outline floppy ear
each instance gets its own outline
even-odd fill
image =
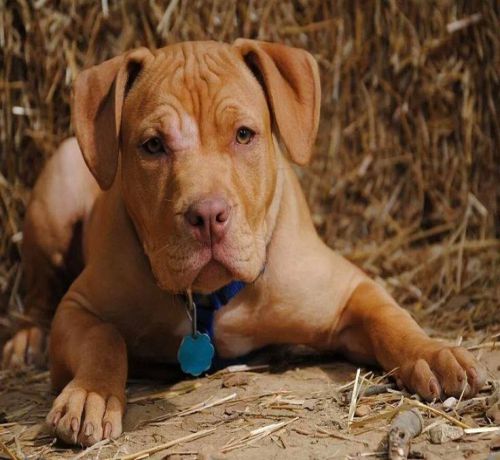
[[[115,178],[118,162],[121,115],[124,97],[136,79],[147,59],[153,56],[147,48],[139,48],[81,72],[76,79],[73,86],[73,104],[72,119],[77,139],[87,165],[103,190],[109,189]]]
[[[264,87],[270,108],[282,140],[292,160],[297,164],[304,165],[310,160],[319,122],[320,102],[321,93],[318,66],[312,55],[304,50],[279,44],[246,39],[237,39],[234,44],[240,51],[245,61]]]

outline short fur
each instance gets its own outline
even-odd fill
[[[309,161],[318,125],[320,96],[318,68],[312,56],[303,50],[250,40],[239,40],[233,45],[205,42],[181,43],[152,52],[142,47],[84,71],[75,81],[73,116],[79,147],[74,140],[67,141],[48,163],[35,188],[25,223],[24,259],[34,263],[28,270],[28,291],[41,300],[41,305],[31,305],[33,313],[51,311],[50,290],[66,263],[77,225],[82,226],[83,267],[57,308],[50,338],[50,371],[53,385],[61,391],[46,420],[66,442],[90,445],[102,439],[119,436],[126,401],[125,388],[129,361],[174,362],[181,337],[190,330],[180,293],[188,289],[210,293],[235,279],[246,281],[246,288],[215,314],[215,343],[221,357],[236,357],[271,343],[305,344],[321,350],[340,351],[355,360],[380,364],[386,370],[397,368],[396,376],[402,384],[429,400],[441,395],[474,396],[485,380],[485,370],[466,349],[449,346],[428,337],[405,310],[401,309],[385,290],[319,240],[302,191],[288,159],[302,165]],[[198,241],[185,215],[192,205],[215,197],[224,201],[230,214],[223,238],[210,244]],[[42,341],[39,328],[22,329],[4,348],[4,365],[20,365],[30,353],[40,353]],[[145,154],[142,144],[153,135],[161,138],[167,152],[162,155]],[[256,134],[249,144],[235,142],[235,132],[241,125],[251,128]]]

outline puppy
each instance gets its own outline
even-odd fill
[[[57,282],[57,275],[71,265],[74,238],[81,253],[80,271],[57,307],[50,336],[50,369],[53,386],[61,391],[46,419],[63,441],[88,445],[121,434],[129,360],[154,363],[176,362],[195,375],[209,369],[215,351],[220,358],[234,358],[270,344],[305,344],[317,349],[342,352],[353,360],[378,364],[386,370],[396,369],[397,380],[429,401],[442,395],[474,396],[485,381],[485,370],[468,351],[431,339],[381,286],[324,244],[316,233],[305,198],[289,161],[303,166],[309,161],[318,126],[320,103],[320,85],[317,65],[310,53],[282,45],[241,39],[231,45],[212,42],[180,43],[155,51],[139,48],[82,72],[74,84],[73,121],[79,146],[71,139],[52,157],[36,185],[26,218],[24,256],[37,269],[28,275],[29,292],[39,292],[37,311],[51,311],[49,288]],[[197,294],[198,319],[188,319],[189,292]],[[5,350],[7,365],[15,355],[15,339]],[[31,332],[17,348],[22,354],[30,342]]]

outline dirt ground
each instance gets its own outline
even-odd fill
[[[333,357],[319,357],[301,349],[280,349],[262,353],[243,370],[233,367],[202,378],[179,380],[173,383],[131,381],[128,388],[129,401],[122,436],[114,442],[104,441],[86,451],[58,444],[42,423],[54,396],[50,390],[48,372],[32,370],[16,374],[6,371],[0,372],[0,452],[0,458],[22,459],[43,458],[100,458],[144,458],[133,454],[151,448],[162,449],[151,453],[150,459],[172,458],[183,459],[310,459],[387,458],[387,435],[392,418],[399,410],[420,404],[413,396],[395,389],[391,381],[378,370],[361,368],[358,382],[361,386],[352,422],[348,422],[354,383],[357,367]],[[418,407],[424,419],[424,431],[411,445],[410,458],[441,459],[500,459],[499,431],[476,434],[458,434],[459,439],[438,444],[430,442],[430,434],[433,430],[462,423],[470,427],[491,426],[499,423],[488,409],[496,404],[498,417],[498,387],[495,382],[500,380],[500,350],[495,336],[468,343],[490,370],[490,381],[480,394],[471,401],[461,401],[451,410],[446,410],[441,401]],[[384,392],[370,396],[362,395],[377,384]],[[171,447],[160,448],[169,442]]]

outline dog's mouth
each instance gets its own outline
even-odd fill
[[[228,249],[225,245],[216,245],[211,247],[207,247],[201,250],[200,256],[197,266],[192,267],[194,274],[192,285],[193,290],[204,293],[214,291],[234,280],[244,280],[241,278],[246,278],[243,268],[246,261],[241,259],[241,251]]]
[[[230,258],[220,257],[214,249],[209,247],[205,247],[200,249],[191,251],[190,254],[181,258],[175,257],[169,257],[161,251],[156,252],[150,255],[151,267],[157,283],[161,289],[177,292],[182,292],[189,288],[202,293],[208,293],[216,290],[235,279],[239,277],[238,271],[233,268],[233,264]]]
[[[254,251],[246,251],[242,248],[222,246],[216,246],[199,248],[191,251],[183,257],[170,257],[163,251],[157,251],[149,256],[151,267],[157,283],[160,288],[173,292],[182,292],[190,288],[197,292],[204,293],[214,292],[232,281],[253,282],[262,270],[265,257],[257,257]]]

